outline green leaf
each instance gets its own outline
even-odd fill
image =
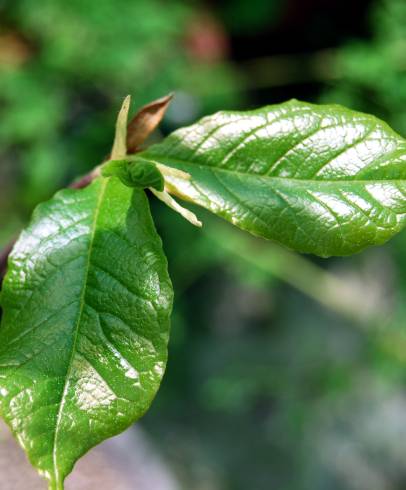
[[[102,170],[102,175],[106,176],[117,176],[126,186],[140,188],[140,189],[153,188],[159,191],[163,191],[164,187],[164,178],[160,171],[154,163],[140,159],[136,159],[132,161],[124,160],[112,160],[103,165]]]
[[[169,192],[202,206],[249,232],[275,241],[297,251],[317,254],[323,256],[353,254],[371,245],[382,244],[404,227],[406,214],[406,142],[383,122],[372,116],[352,111],[337,105],[314,105],[293,100],[285,103],[247,112],[219,112],[191,126],[174,132],[161,143],[140,154],[143,158],[177,168],[190,174],[191,180],[165,175],[166,188]]]
[[[144,191],[125,187],[115,178],[98,178],[84,190],[64,190],[35,210],[31,224],[22,234],[11,255],[2,293],[3,320],[0,330],[0,411],[33,464],[48,480],[51,489],[62,489],[64,479],[78,459],[89,449],[105,439],[122,431],[140,417],[148,408],[160,384],[166,364],[172,289],[160,240],[155,230]]]

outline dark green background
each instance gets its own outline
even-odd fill
[[[203,230],[196,229],[153,199],[152,210],[167,253],[176,296],[168,371],[159,395],[141,425],[184,489],[203,490],[311,490],[401,490],[406,484],[406,233],[382,247],[351,258],[323,260],[295,256],[271,244],[247,236],[198,209],[193,209],[204,222]],[[296,97],[313,102],[336,102],[380,116],[406,137],[406,2],[402,0],[249,0],[197,1],[121,0],[0,0],[0,243],[5,244],[26,222],[34,205],[100,162],[110,150],[116,113],[125,94],[131,93],[135,107],[174,90],[176,96],[156,138],[219,109],[247,109]]]

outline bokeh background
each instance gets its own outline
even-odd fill
[[[197,208],[193,209],[205,225],[200,231],[151,198],[152,211],[163,240],[176,295],[168,369],[163,385],[149,413],[111,449],[136,455],[134,464],[121,465],[130,482],[142,471],[146,488],[157,490],[325,490],[403,490],[406,483],[406,232],[385,245],[350,258],[322,260],[292,253],[273,244],[248,236]],[[0,0],[0,245],[4,245],[26,223],[34,206],[100,162],[110,150],[116,113],[124,96],[130,93],[135,107],[173,91],[176,95],[154,140],[219,109],[246,109],[294,98],[315,102],[335,102],[380,116],[406,137],[406,0],[45,0]],[[159,465],[146,471],[150,457],[158,458]],[[140,456],[140,447],[148,447],[148,457]],[[155,472],[164,470],[165,478],[158,478]],[[129,483],[127,488],[145,488]]]

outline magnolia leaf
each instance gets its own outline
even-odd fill
[[[175,131],[162,142],[141,153],[142,158],[179,169],[191,175],[190,180],[177,176],[165,176],[165,187],[169,192],[206,208],[237,226],[256,235],[271,239],[297,251],[316,254],[320,256],[347,255],[360,251],[370,245],[382,244],[404,227],[406,214],[406,141],[377,118],[336,105],[314,105],[293,100],[285,103],[247,112],[224,111],[205,118],[192,126]]]
[[[148,188],[153,188],[159,191],[163,191],[164,187],[164,178],[156,164],[140,159],[132,161],[124,160],[111,160],[105,163],[102,168],[102,175],[106,176],[117,176],[126,186],[139,188],[143,189]]]
[[[172,290],[165,257],[151,218],[147,200],[143,191],[126,187],[116,178],[97,178],[90,186],[81,190],[66,189],[36,209],[30,225],[21,235],[11,255],[1,297],[3,316],[0,332],[0,411],[34,466],[46,477],[52,490],[62,489],[64,479],[78,459],[88,450],[105,439],[122,431],[140,417],[148,408],[160,384],[166,365]]]

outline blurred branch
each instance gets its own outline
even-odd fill
[[[406,333],[403,327],[403,316],[399,319],[389,319],[386,312],[381,310],[379,303],[374,310],[364,308],[365,288],[360,289],[355,287],[348,282],[321,268],[303,256],[290,251],[270,242],[251,237],[226,225],[216,225],[206,229],[207,235],[210,240],[229,255],[234,256],[249,265],[286,283],[329,309],[350,320],[350,325],[363,331],[367,330],[371,335],[372,344],[379,352],[384,353],[402,364],[406,364]]]
[[[361,325],[365,325],[373,317],[376,322],[376,312],[366,312],[364,308],[360,308],[361,301],[365,291],[355,291],[351,285],[313,263],[303,256],[288,250],[271,242],[248,236],[224,226],[215,226],[209,233],[210,240],[229,254],[233,255],[250,265],[262,271],[283,281],[333,311]]]
[[[267,57],[262,57],[245,62],[242,66],[242,73],[245,74],[245,84],[247,88],[263,88],[276,87],[304,83],[335,80],[343,77],[337,65],[338,52],[331,49],[327,49],[307,54],[283,55],[278,55]]]
[[[306,54],[278,55],[255,58],[230,65],[234,70],[239,83],[238,86],[240,92],[277,87],[281,87],[298,84],[309,83],[332,82],[344,78],[338,59],[340,51],[332,49],[326,49]],[[199,85],[199,97],[205,97],[216,96],[225,94],[225,88],[207,84],[204,86]]]

